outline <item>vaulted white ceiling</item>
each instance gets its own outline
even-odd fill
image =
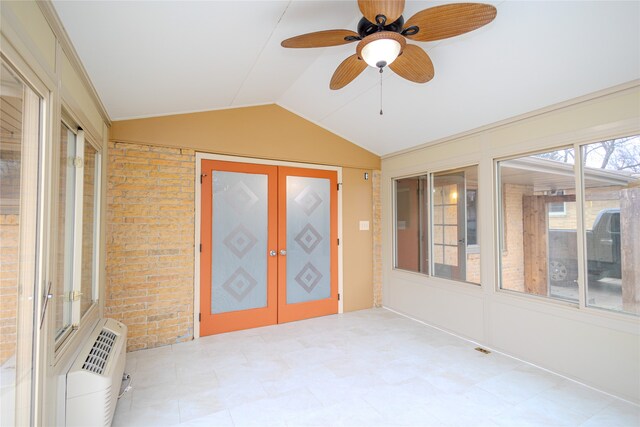
[[[427,51],[435,65],[435,79],[425,84],[410,83],[387,70],[383,75],[382,100],[385,114],[380,117],[380,77],[376,69],[369,68],[339,92],[328,89],[331,76],[342,60],[355,52],[355,44],[317,49],[286,49],[279,46],[282,40],[299,34],[326,29],[354,29],[361,16],[355,0],[331,1],[138,1],[53,1],[57,11],[112,120],[275,103],[375,153],[383,155],[486,125],[546,106],[640,78],[640,1],[487,1],[498,8],[497,19],[485,27],[461,36],[439,42],[417,43]],[[405,19],[422,9],[449,2],[407,1]]]

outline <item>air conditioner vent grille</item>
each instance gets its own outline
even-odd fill
[[[99,374],[103,374],[105,366],[114,344],[117,336],[116,334],[110,331],[103,329],[99,334],[90,351],[81,369]]]

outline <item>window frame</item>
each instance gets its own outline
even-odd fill
[[[101,223],[101,193],[102,181],[101,177],[102,167],[102,150],[93,143],[91,138],[87,137],[86,133],[82,130],[84,143],[89,144],[95,151],[93,180],[94,184],[93,210],[94,214],[92,220],[93,233],[92,250],[92,256],[91,269],[92,273],[91,290],[91,304],[83,315],[80,309],[80,322],[91,312],[93,307],[99,304],[99,286],[100,260],[100,251],[99,253],[101,231],[100,227]],[[83,193],[81,198],[79,198],[78,202],[84,210],[84,174],[82,174],[81,183],[83,187]],[[84,144],[82,149],[83,169],[84,171],[85,147]],[[80,280],[78,286],[81,293],[82,280]],[[82,264],[80,264],[80,275],[82,271]],[[81,297],[78,304],[81,305]],[[82,241],[79,246],[82,248]]]
[[[70,201],[65,198],[65,204],[71,208],[68,213],[65,207],[65,214],[73,214],[73,222],[70,232],[75,236],[76,225],[75,226],[76,204],[77,204],[75,191],[77,191],[77,173],[74,173],[74,178],[73,183],[66,182],[67,187],[72,185],[74,190],[73,200]],[[71,263],[71,270],[70,274],[71,278],[71,289],[74,290],[74,273],[75,265],[74,267],[75,257],[74,253],[75,247],[75,237],[70,240],[71,247],[65,246],[65,251],[64,255],[65,259],[64,263],[66,268],[67,261]],[[65,326],[64,330],[58,336],[58,330],[54,331],[54,340],[56,349],[73,333],[74,318],[72,309],[71,316],[71,320],[69,324]],[[77,132],[77,128],[69,122],[64,116],[60,122],[61,130],[65,128],[74,135],[75,139],[74,155],[77,155],[77,147],[78,143]],[[58,140],[58,148],[56,152],[58,155],[56,160],[59,160],[62,141]],[[55,204],[56,218],[59,211],[59,198],[58,196]],[[61,190],[56,184],[56,197]],[[64,238],[67,240],[66,230],[66,223]],[[69,295],[64,294],[63,298],[69,298]],[[71,260],[67,260],[67,256],[71,256]],[[54,317],[57,315],[54,308]],[[56,328],[55,321],[52,326]],[[61,172],[58,170],[58,174]]]
[[[588,271],[589,259],[587,239],[587,233],[590,225],[585,223],[586,205],[587,204],[585,193],[587,189],[585,175],[585,167],[584,148],[589,145],[609,141],[620,139],[631,136],[636,136],[640,138],[640,129],[635,129],[618,135],[595,139],[574,144],[577,151],[576,160],[578,167],[576,171],[576,181],[578,185],[576,189],[577,227],[579,259],[581,256],[583,261],[578,264],[580,277],[582,277],[582,284],[579,280],[579,286],[582,285],[582,289],[580,293],[580,310],[587,312],[591,312],[614,317],[621,316],[626,319],[640,319],[640,312],[636,313],[622,310],[616,310],[588,303],[589,291]],[[608,232],[615,232],[611,228],[611,219],[607,225]],[[620,234],[620,230],[616,231]]]
[[[492,159],[494,175],[493,184],[495,193],[494,204],[494,223],[497,236],[496,246],[494,252],[496,271],[494,285],[494,290],[499,293],[525,298],[532,298],[536,300],[575,308],[584,303],[583,292],[580,287],[580,233],[577,234],[578,292],[578,302],[574,302],[557,298],[502,288],[502,275],[503,257],[509,253],[507,237],[508,233],[506,227],[502,227],[505,217],[507,207],[504,195],[504,184],[501,179],[500,170],[500,162],[530,157],[540,154],[565,149],[574,149],[573,175],[576,198],[576,212],[580,210],[578,197],[580,193],[578,186],[578,163],[581,159],[576,152],[577,143],[569,145],[565,144],[519,153],[510,154],[506,156],[496,157]],[[580,228],[579,215],[576,214],[577,230]]]
[[[427,170],[421,169],[414,172],[390,177],[391,185],[391,192],[392,246],[392,271],[409,274],[465,286],[471,285],[474,289],[482,287],[482,272],[478,283],[465,280],[459,280],[435,275],[434,264],[434,249],[433,234],[434,230],[433,213],[434,206],[433,189],[434,176],[438,174],[460,172],[472,167],[476,167],[478,176],[474,189],[476,196],[476,205],[477,215],[480,211],[478,199],[481,167],[479,161],[471,161],[462,165],[457,165],[450,167],[440,167]],[[427,208],[423,213],[427,218],[427,226],[428,234],[425,246],[429,252],[428,272],[413,271],[398,267],[397,213],[397,181],[410,178],[417,178],[426,176]],[[465,195],[465,242],[466,254],[480,254],[481,230],[479,219],[476,219],[476,244],[468,244],[468,221],[466,209],[466,193]],[[483,262],[479,261],[481,272]],[[467,188],[465,176],[465,194]]]
[[[494,291],[500,294],[512,296],[522,300],[534,301],[555,306],[562,306],[578,310],[582,312],[614,319],[630,320],[637,319],[640,315],[622,310],[618,311],[587,304],[588,287],[587,279],[588,275],[587,236],[588,227],[585,223],[585,204],[584,147],[591,144],[623,138],[632,135],[640,135],[640,130],[631,129],[614,135],[603,135],[570,143],[559,144],[530,151],[511,153],[507,155],[491,158],[493,174],[493,217],[495,234],[494,263],[495,269]],[[506,207],[503,195],[503,183],[500,178],[500,162],[569,148],[574,150],[573,175],[575,195],[577,252],[576,250],[578,276],[576,281],[578,288],[578,301],[576,302],[502,288],[502,259],[504,254],[508,252],[506,237],[508,231],[502,227]]]
[[[20,181],[28,172],[33,188],[30,197],[22,197],[23,190],[19,190],[18,212],[31,209],[32,213],[19,220],[20,245],[19,256],[28,255],[28,259],[18,260],[19,273],[26,284],[22,291],[24,303],[29,304],[27,312],[21,313],[21,303],[18,299],[15,358],[23,367],[15,371],[17,376],[13,385],[14,400],[21,400],[25,403],[15,408],[13,421],[17,424],[33,423],[42,412],[39,403],[39,395],[35,392],[44,380],[44,362],[46,357],[39,349],[46,335],[42,330],[49,303],[46,292],[47,269],[46,258],[48,239],[48,214],[46,205],[48,200],[46,178],[49,171],[48,154],[50,150],[49,129],[49,114],[53,102],[50,82],[43,81],[12,47],[10,43],[5,43],[0,52],[0,66],[4,66],[13,76],[21,82],[23,93],[22,126],[28,125],[29,132],[22,133],[21,152]],[[17,347],[28,342],[30,353],[21,351]],[[28,225],[32,227],[30,236],[25,236],[25,229],[29,229]],[[29,117],[36,109],[37,114],[34,120]],[[22,242],[30,243],[28,251],[26,245],[22,248]],[[24,371],[29,364],[28,378]],[[2,42],[6,40],[3,33]]]
[[[567,215],[566,202],[553,202],[549,204],[548,213],[548,215],[552,217],[560,217],[565,216]],[[558,206],[562,205],[562,210],[560,211],[551,211],[551,206],[553,205]],[[555,195],[564,195],[564,190],[558,190]]]
[[[92,137],[82,128],[67,109],[63,108],[60,119],[60,126],[65,127],[76,135],[74,161],[75,167],[73,203],[73,235],[71,252],[72,260],[72,279],[71,294],[63,297],[72,299],[71,323],[61,335],[56,337],[54,332],[54,356],[56,360],[64,353],[76,332],[92,321],[99,309],[100,299],[100,289],[99,284],[101,263],[100,246],[102,211],[102,162],[103,148],[94,142]],[[92,273],[91,294],[91,304],[87,309],[85,313],[81,313],[82,291],[82,273],[83,261],[82,257],[83,241],[84,175],[85,144],[89,144],[95,149],[94,194],[93,206],[94,214],[92,219],[93,233],[92,251],[93,257],[91,268]],[[60,143],[58,139],[56,154],[60,154]],[[67,255],[67,248],[65,248],[65,258]],[[56,194],[61,190],[57,187]],[[58,207],[59,200],[54,206]]]
[[[418,172],[420,173],[410,174],[391,178],[392,198],[393,202],[392,221],[392,241],[393,259],[392,266],[393,270],[414,274],[418,274],[422,276],[428,276],[430,273],[432,268],[431,264],[432,260],[431,245],[430,245],[432,229],[431,225],[428,221],[426,229],[428,241],[424,246],[428,249],[429,261],[427,264],[427,272],[414,271],[401,268],[398,267],[398,238],[397,234],[398,230],[397,200],[397,181],[407,179],[425,177],[426,183],[427,198],[426,209],[426,215],[430,215],[431,205],[431,198],[429,193],[431,186],[431,178],[429,172]]]

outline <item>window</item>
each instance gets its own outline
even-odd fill
[[[422,273],[429,273],[428,237],[427,212],[428,208],[427,175],[419,176],[395,180],[395,198],[396,202],[395,223],[395,247],[396,251],[395,268]]]
[[[566,215],[566,207],[565,202],[550,202],[548,205],[548,211],[550,216],[561,216]],[[551,195],[557,195],[561,196],[565,194],[563,190],[557,191],[550,191]]]
[[[98,276],[97,263],[97,256],[99,252],[98,235],[97,231],[99,227],[98,218],[99,206],[100,162],[100,156],[96,149],[87,141],[85,142],[83,165],[82,228],[82,247],[81,280],[80,290],[81,294],[80,313],[82,318],[98,297],[97,280]]]
[[[61,126],[58,179],[57,221],[56,262],[56,281],[52,284],[55,297],[55,317],[56,341],[59,346],[72,331],[71,325],[77,325],[98,299],[98,289],[97,280],[99,244],[98,239],[100,202],[100,153],[85,137],[85,133],[81,130],[74,131],[63,122]]]
[[[55,300],[55,320],[56,340],[58,340],[68,332],[72,322],[72,306],[70,298],[73,288],[73,257],[75,182],[75,174],[76,170],[74,163],[76,148],[76,135],[66,125],[62,124],[61,129],[60,142],[58,180],[58,197],[57,240],[55,253],[56,265],[56,280],[52,283]]]
[[[508,244],[509,252],[502,252],[500,282],[501,288],[578,303],[580,295],[584,295],[585,305],[613,311],[640,314],[639,290],[640,264],[637,260],[640,248],[640,135],[579,146],[582,193],[583,200],[576,204],[576,187],[575,148],[568,148],[521,158],[499,161],[498,166],[503,210],[500,220],[500,228],[503,236],[502,249]],[[583,283],[578,283],[578,272],[583,267],[585,274]],[[586,257],[577,249],[580,238],[586,251]]]
[[[394,180],[395,196],[395,268],[422,273],[453,280],[480,284],[480,257],[477,232],[478,217],[477,204],[478,189],[477,184],[477,166]]]
[[[640,314],[640,303],[638,298],[640,278],[640,264],[638,260],[640,250],[640,135],[590,144],[582,146],[582,174],[584,202],[583,219],[585,230],[587,285],[586,305],[615,311]]]
[[[500,273],[500,287],[504,289],[574,302],[578,301],[577,221],[575,205],[575,182],[573,149],[564,149],[550,152],[497,162],[501,203],[503,207],[500,219],[501,244]],[[552,213],[554,209],[558,211],[561,205],[565,215],[557,216]]]

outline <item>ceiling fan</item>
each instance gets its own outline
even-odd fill
[[[405,0],[358,0],[358,6],[363,15],[357,26],[357,32],[342,29],[313,32],[286,39],[280,43],[284,48],[307,48],[336,46],[359,41],[356,47],[356,53],[345,59],[336,69],[331,79],[330,86],[332,90],[341,89],[352,81],[369,65],[382,71],[386,65],[401,77],[416,83],[426,83],[434,77],[434,68],[431,60],[425,51],[417,45],[407,44],[407,39],[424,42],[440,40],[469,32],[490,23],[495,17],[497,13],[495,6],[478,3],[462,3],[448,4],[425,9],[415,14],[405,22],[402,16]]]

